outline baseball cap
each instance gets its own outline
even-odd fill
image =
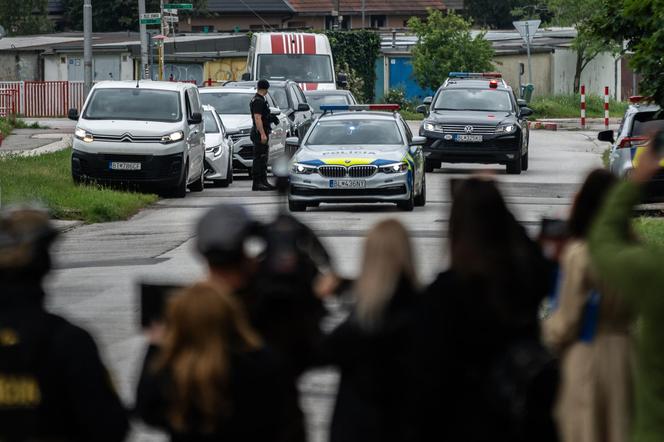
[[[199,220],[196,231],[197,235],[196,244],[196,250],[212,264],[219,265],[226,265],[236,263],[245,257],[244,248],[245,241],[254,231],[257,224],[242,206],[230,204],[221,204],[211,209]]]
[[[269,89],[270,85],[268,81],[265,79],[260,79],[257,83],[257,89]]]

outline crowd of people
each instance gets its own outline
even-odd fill
[[[639,202],[640,191],[659,169],[660,156],[648,149],[628,181],[620,182],[603,170],[592,171],[578,193],[557,245],[531,238],[509,210],[494,179],[481,175],[453,182],[448,238],[449,267],[427,285],[418,280],[416,259],[406,227],[394,219],[375,224],[366,237],[361,267],[355,280],[345,280],[331,273],[331,259],[312,230],[284,213],[268,226],[256,223],[242,207],[226,205],[212,209],[197,223],[197,249],[207,262],[206,278],[165,298],[164,315],[146,327],[149,344],[137,389],[135,405],[128,411],[117,396],[90,334],[45,310],[42,281],[50,268],[49,248],[56,235],[43,211],[31,209],[5,210],[0,220],[0,441],[121,441],[127,437],[130,419],[137,418],[168,433],[173,441],[251,441],[304,442],[307,438],[296,383],[301,373],[316,366],[336,366],[341,375],[330,431],[331,442],[412,441],[510,441],[615,442],[664,440],[664,356],[661,352],[664,278],[659,270],[664,248],[641,241],[631,228],[632,207]],[[326,314],[325,299],[342,293],[354,300],[348,317],[328,334],[319,325]],[[248,244],[259,237],[263,241],[260,253]]]

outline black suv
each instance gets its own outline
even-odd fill
[[[270,81],[270,85],[269,92],[272,97],[284,115],[288,117],[291,126],[289,136],[296,136],[302,139],[314,120],[314,113],[305,96],[298,84],[289,80],[283,81]],[[242,87],[255,88],[257,83],[256,81],[236,81],[224,83],[224,87]]]
[[[516,99],[511,87],[506,84],[499,73],[450,73],[449,77],[436,93],[434,97],[427,97],[417,110],[426,116],[420,127],[420,135],[428,138],[424,148],[426,159],[426,171],[431,172],[443,162],[454,163],[466,163],[505,164],[508,174],[518,174],[528,169],[528,154],[529,134],[527,118],[533,111],[526,106],[524,101]]]

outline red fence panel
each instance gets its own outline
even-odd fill
[[[81,111],[86,98],[85,90],[84,86],[84,82],[80,81],[73,82],[69,82],[69,108],[76,108],[79,112]]]
[[[24,115],[27,117],[49,117],[66,116],[69,106],[69,81],[24,81]]]
[[[0,117],[6,117],[9,115],[16,115],[19,110],[19,90],[16,88],[4,88],[0,87]]]
[[[10,92],[12,97],[13,98],[9,98],[6,94],[2,102],[0,103],[0,107],[5,107],[9,106],[8,100],[13,100],[12,106],[11,113],[18,114],[23,114],[22,100],[23,82],[17,81],[0,81],[0,92]]]

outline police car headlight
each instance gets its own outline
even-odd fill
[[[312,166],[299,163],[294,163],[291,169],[292,172],[296,174],[302,174],[306,175],[315,173],[317,169],[315,166]]]
[[[516,130],[516,125],[512,124],[507,124],[503,125],[499,125],[496,129],[496,133],[499,134],[511,134],[515,132]]]
[[[181,131],[177,131],[167,135],[162,136],[161,141],[165,143],[167,143],[179,141],[183,139],[184,135],[185,134]]]
[[[85,129],[76,128],[75,130],[75,134],[76,138],[88,143],[92,142],[94,139],[93,135],[84,130]]]
[[[383,166],[380,167],[380,171],[384,173],[402,173],[408,171],[408,163],[402,162],[398,163],[390,164],[389,165]]]
[[[219,146],[206,147],[205,151],[207,152],[205,153],[212,153],[214,157],[217,157],[221,155],[222,151],[222,147],[221,145],[217,145]]]

